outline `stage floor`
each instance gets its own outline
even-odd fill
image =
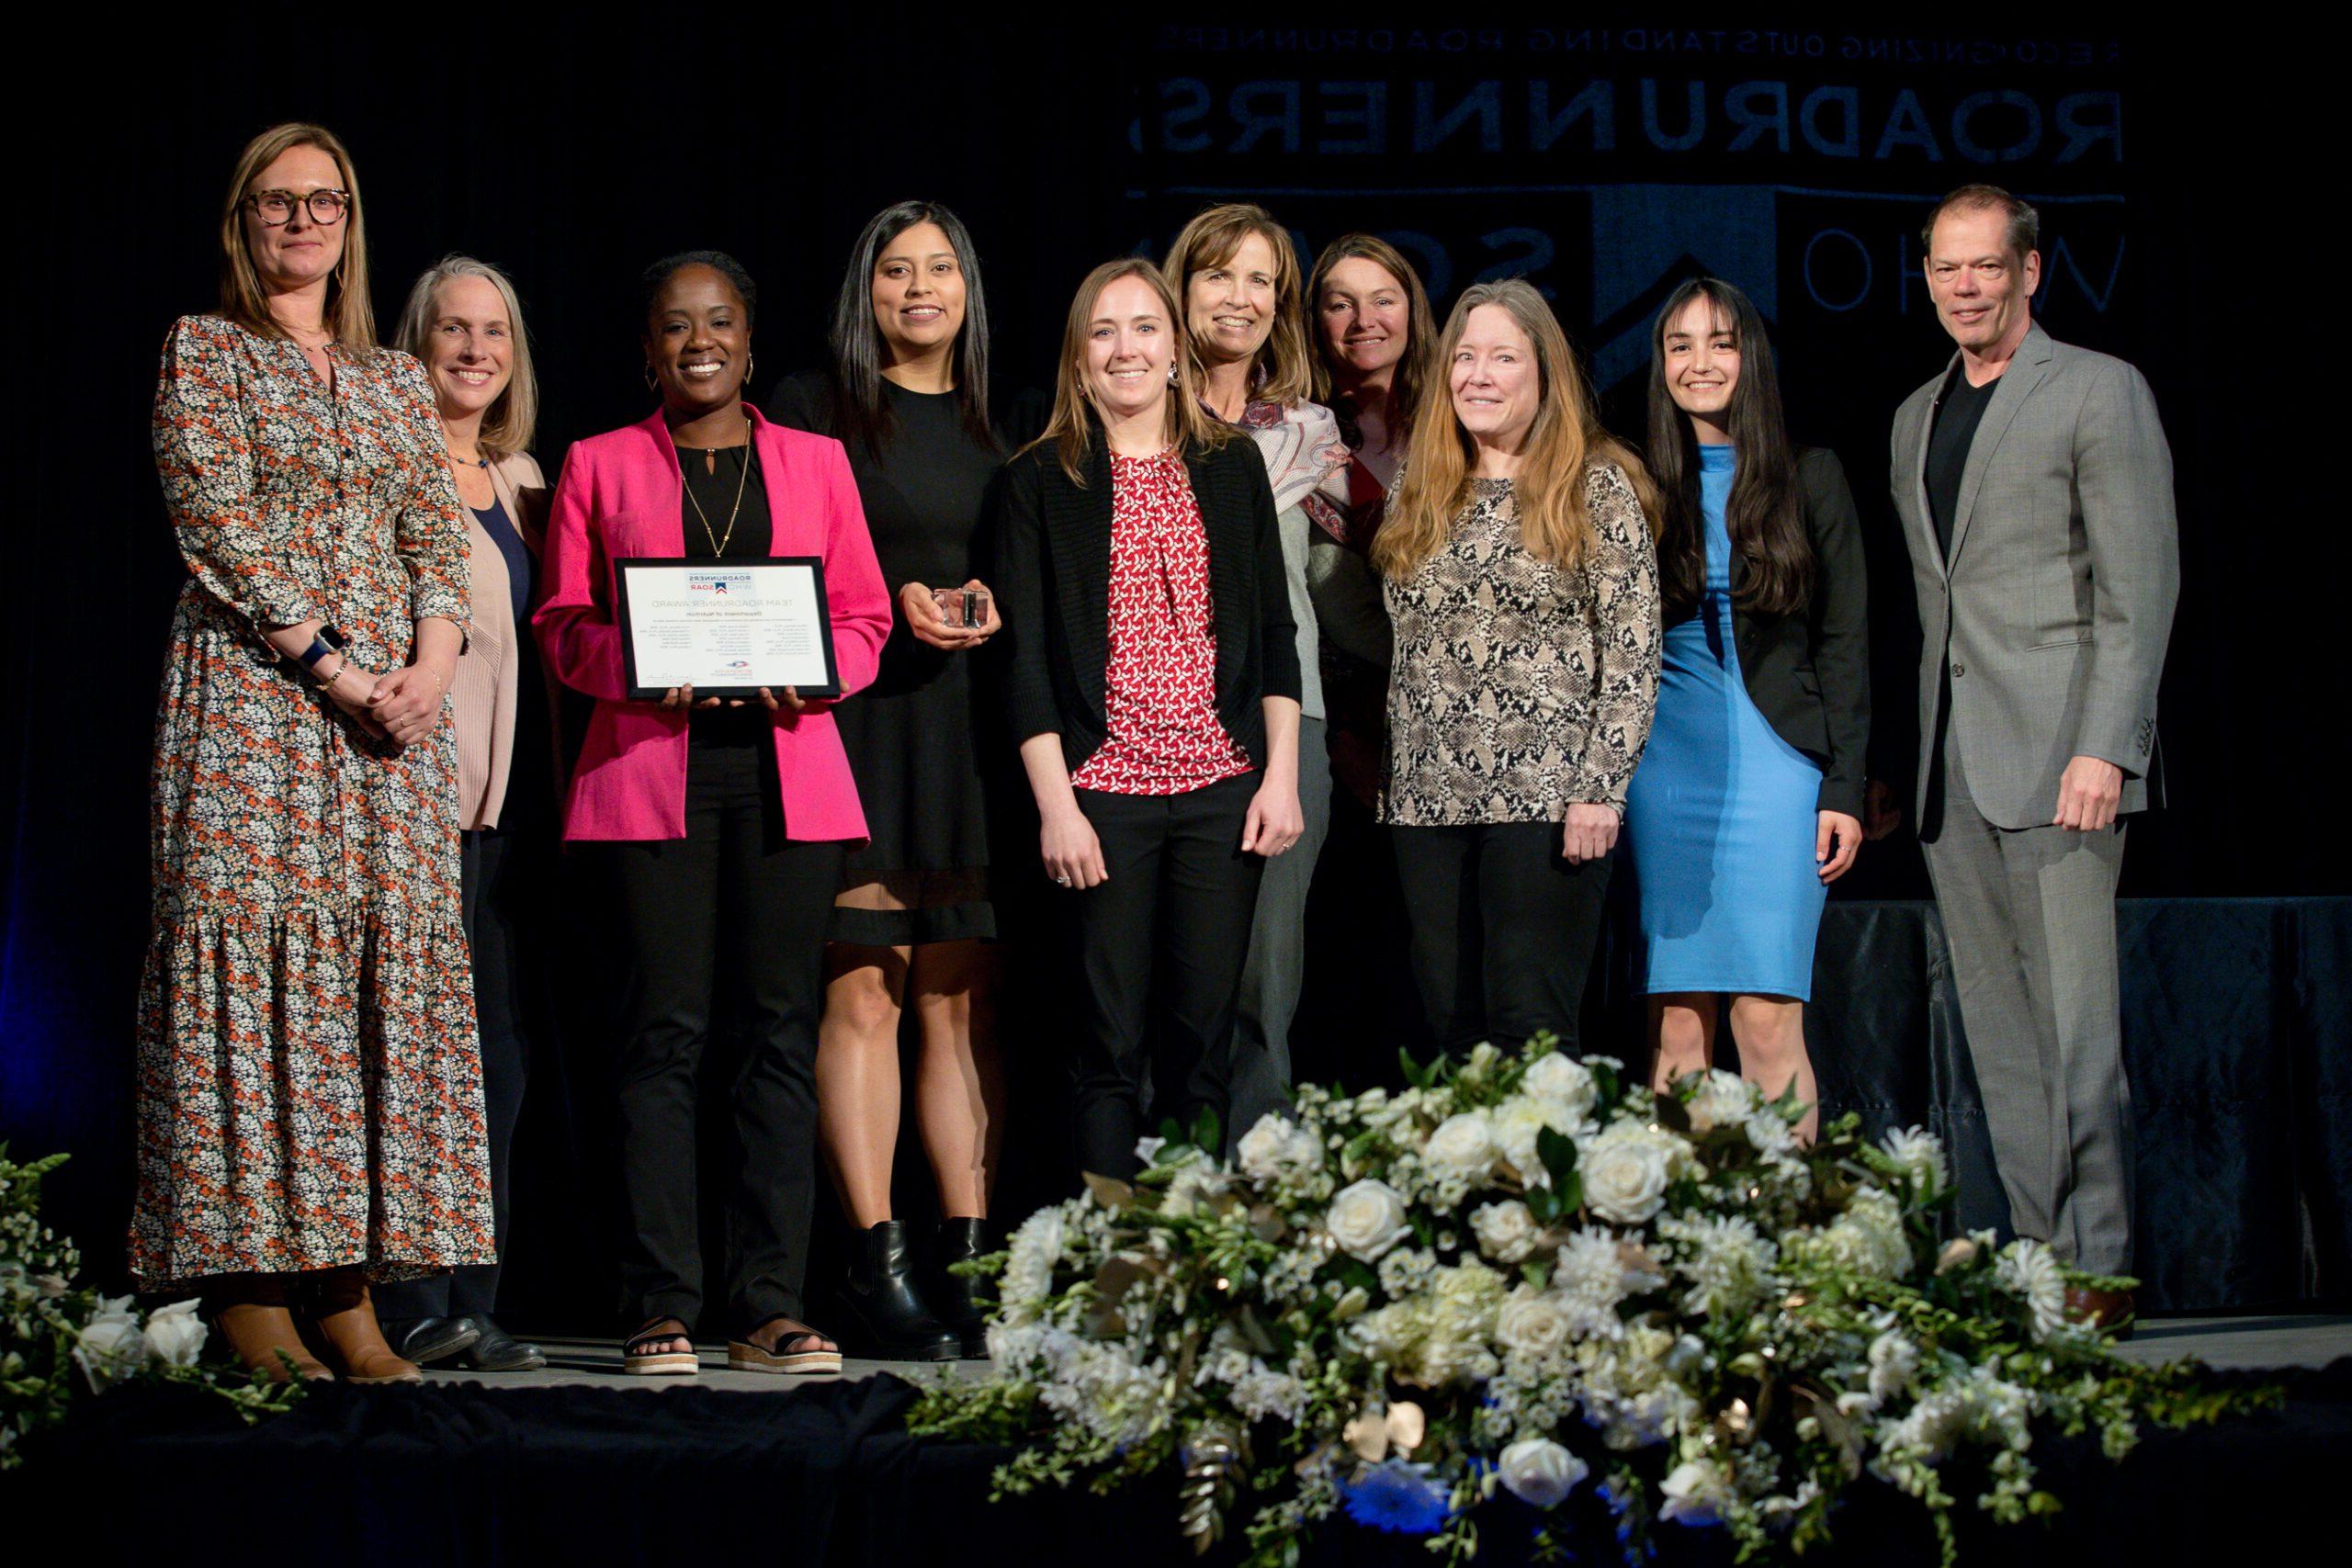
[[[2132,1360],[2151,1363],[2193,1356],[2216,1370],[2232,1371],[2320,1367],[2352,1355],[2352,1314],[2300,1314],[2177,1317],[2147,1320],[2120,1352]],[[704,1348],[701,1371],[694,1378],[631,1376],[621,1372],[616,1341],[541,1337],[551,1362],[547,1371],[497,1375],[428,1367],[427,1380],[440,1383],[475,1382],[489,1388],[609,1387],[651,1392],[693,1386],[758,1393],[779,1393],[834,1381],[831,1377],[784,1376],[729,1371],[723,1346]],[[920,1384],[939,1374],[974,1378],[985,1368],[985,1362],[916,1363],[848,1359],[839,1381],[856,1381],[885,1371]]]

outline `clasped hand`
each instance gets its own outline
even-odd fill
[[[425,665],[408,665],[374,679],[361,702],[359,712],[396,745],[405,749],[428,736],[440,720],[446,679]],[[337,682],[337,698],[351,681]]]

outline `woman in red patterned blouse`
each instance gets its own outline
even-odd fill
[[[1043,869],[1072,896],[1081,1013],[1073,1077],[1079,1160],[1086,1171],[1132,1175],[1149,1071],[1154,1108],[1191,1128],[1203,1110],[1225,1119],[1234,1006],[1264,858],[1288,851],[1304,830],[1296,778],[1300,674],[1272,495],[1257,452],[1204,417],[1180,355],[1182,314],[1158,269],[1137,257],[1100,266],[1081,286],[1069,318],[1053,419],[1045,434],[1007,466],[1000,579],[1012,649],[1006,681],[1012,716],[1040,815]]]

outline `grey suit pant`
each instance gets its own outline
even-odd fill
[[[1941,823],[1923,847],[1953,965],[1962,1016],[1998,1168],[2017,1233],[2048,1242],[2061,1258],[2093,1274],[2129,1273],[2132,1259],[2133,1156],[2129,1089],[2121,1056],[2115,898],[2126,825],[2090,834],[2044,825],[2014,831],[1995,827],[1976,810],[1948,734]]]
[[[1316,863],[1329,829],[1332,784],[1325,720],[1302,717],[1298,742],[1299,791],[1306,829],[1296,845],[1268,861],[1260,886],[1248,954],[1238,1000],[1230,1082],[1228,1148],[1267,1111],[1288,1111],[1291,1068],[1289,1032],[1298,1007],[1304,977],[1306,910]]]

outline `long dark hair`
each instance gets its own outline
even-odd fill
[[[989,414],[989,326],[978,258],[967,227],[947,207],[921,199],[892,204],[869,220],[854,243],[834,310],[831,333],[834,417],[840,440],[876,454],[892,433],[893,418],[885,396],[883,371],[887,349],[872,300],[873,274],[885,247],[909,229],[925,222],[936,225],[947,238],[963,275],[966,292],[965,315],[951,351],[951,370],[966,431],[990,448],[997,445]]]
[[[1437,365],[1439,333],[1428,296],[1417,271],[1393,245],[1376,236],[1362,232],[1343,235],[1329,243],[1314,263],[1306,295],[1314,367],[1312,395],[1333,409],[1350,447],[1362,446],[1361,430],[1355,423],[1352,396],[1339,391],[1318,319],[1323,287],[1337,265],[1349,259],[1364,259],[1396,278],[1408,296],[1408,344],[1391,381],[1386,450],[1403,450],[1425,396],[1442,386]]]
[[[1736,457],[1735,477],[1725,513],[1733,554],[1747,560],[1748,571],[1736,597],[1741,607],[1758,614],[1785,615],[1803,611],[1811,600],[1814,560],[1803,517],[1795,450],[1787,434],[1775,359],[1761,315],[1741,289],[1719,278],[1686,279],[1668,298],[1654,323],[1648,394],[1649,464],[1661,501],[1657,550],[1663,605],[1677,617],[1695,611],[1704,590],[1704,547],[1698,444],[1690,418],[1672,400],[1666,378],[1664,340],[1668,329],[1695,299],[1708,301],[1715,332],[1728,331],[1740,355],[1739,371],[1725,414]]]

